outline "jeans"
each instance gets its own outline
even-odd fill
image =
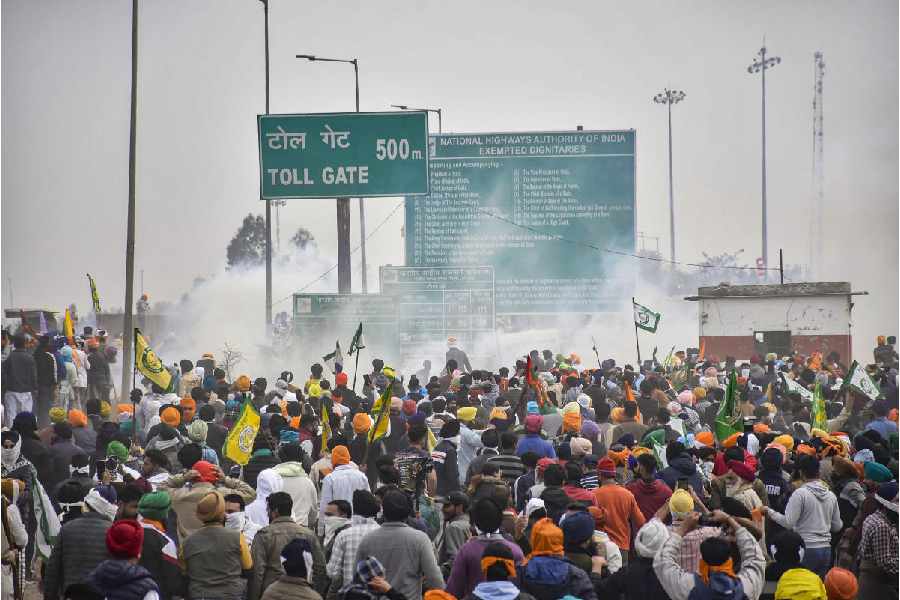
[[[801,566],[817,574],[820,578],[824,579],[831,566],[831,547],[822,547],[820,548],[806,548],[804,554]]]

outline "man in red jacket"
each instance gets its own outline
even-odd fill
[[[657,465],[655,456],[650,452],[638,455],[636,473],[639,477],[625,486],[634,496],[640,510],[646,520],[650,520],[664,503],[673,495],[671,489],[660,479],[655,478]]]

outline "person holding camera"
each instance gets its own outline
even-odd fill
[[[762,590],[766,560],[754,536],[723,511],[713,511],[711,519],[722,527],[727,537],[711,537],[703,541],[700,546],[701,559],[698,573],[687,572],[679,565],[678,558],[683,538],[697,527],[700,519],[699,513],[692,513],[684,519],[678,529],[672,532],[653,559],[654,571],[662,587],[671,600],[687,600],[691,598],[758,598]],[[736,543],[742,566],[736,573],[733,568],[731,538]]]

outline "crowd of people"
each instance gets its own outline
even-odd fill
[[[678,352],[637,369],[609,358],[590,368],[578,356],[532,351],[497,371],[472,369],[465,352],[453,346],[441,371],[431,375],[430,364],[406,378],[376,358],[359,394],[348,385],[348,372],[313,364],[302,383],[286,370],[273,381],[241,375],[231,382],[210,353],[172,366],[167,390],[146,378],[124,403],[111,398],[108,359],[89,332],[73,344],[46,336],[4,335],[2,463],[2,597],[20,598],[36,585],[46,599],[225,600],[433,600],[774,599],[871,600],[898,596],[898,363],[892,344],[881,338],[865,377],[872,387],[851,385],[849,367],[836,355],[755,356],[746,361]]]

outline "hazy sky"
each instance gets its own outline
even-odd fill
[[[688,98],[674,109],[675,182],[678,254],[685,259],[744,248],[748,264],[759,255],[760,85],[746,70],[764,38],[783,63],[768,74],[769,224],[770,254],[783,246],[788,263],[807,263],[812,174],[813,51],[825,54],[825,280],[846,280],[872,295],[858,300],[854,313],[858,342],[867,349],[876,334],[898,332],[898,9],[896,1],[636,2],[338,2],[271,0],[271,112],[352,111],[352,66],[297,61],[297,52],[360,59],[362,110],[386,110],[393,103],[444,108],[444,132],[635,128],[637,132],[637,228],[668,246],[665,109],[650,100],[665,85],[686,91]],[[84,272],[95,275],[105,305],[122,306],[127,192],[130,62],[130,1],[2,0],[2,303],[9,306],[11,280],[16,305],[60,307],[72,300],[85,310],[90,303]],[[153,300],[176,300],[195,277],[221,271],[227,243],[247,212],[260,212],[255,116],[264,110],[263,8],[257,0],[141,1],[140,41],[136,265]],[[331,200],[294,200],[280,213],[283,243],[299,225],[312,229],[324,254],[335,255],[335,208]],[[378,264],[402,262],[401,209],[369,243],[370,281],[376,281]],[[399,201],[387,198],[367,201],[369,228],[381,221]],[[294,282],[275,281],[276,300],[296,291]],[[246,309],[248,318],[262,318],[263,295]],[[358,217],[353,203],[353,237],[356,245]]]

